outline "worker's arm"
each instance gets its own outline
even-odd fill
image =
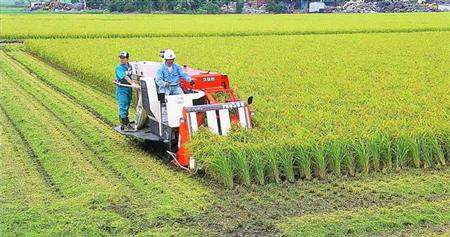
[[[116,78],[119,83],[124,83],[124,80],[130,84],[130,85],[135,83],[134,82],[127,74],[126,71],[123,67],[118,66],[116,69]]]
[[[125,80],[131,85],[135,83],[129,76],[125,76]]]
[[[118,66],[116,69],[116,77],[118,82],[120,83],[124,83],[124,80],[130,84],[131,85],[135,83],[127,74],[127,70],[122,67]]]
[[[183,79],[188,82],[191,82],[192,80],[190,76],[183,70],[181,66],[179,66],[177,67],[178,71],[178,72],[182,79]]]
[[[117,66],[115,70],[116,81],[117,80],[119,82],[126,77],[126,73],[124,69],[123,71],[123,68],[119,66]]]
[[[162,68],[159,68],[157,71],[155,79],[155,81],[158,87],[162,87],[166,86],[167,83],[163,80],[163,75]]]

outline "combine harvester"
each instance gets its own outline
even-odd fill
[[[116,131],[124,135],[146,141],[153,141],[162,142],[166,147],[168,153],[173,159],[173,163],[186,170],[197,169],[195,159],[190,154],[185,145],[200,126],[205,126],[218,135],[226,135],[233,124],[239,124],[244,128],[251,128],[251,112],[248,106],[252,103],[253,97],[249,97],[247,101],[243,101],[238,98],[230,87],[227,75],[202,70],[198,70],[183,66],[183,70],[196,82],[192,85],[182,80],[181,86],[185,94],[181,95],[165,95],[158,92],[154,77],[162,62],[139,61],[130,63],[133,69],[132,78],[136,80],[138,86],[122,85],[137,89],[137,99],[136,120],[133,126],[134,131],[122,130],[120,126],[114,127]],[[222,97],[222,101],[217,100]]]

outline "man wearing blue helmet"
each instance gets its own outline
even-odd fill
[[[126,85],[131,85],[135,82],[131,79],[132,71],[132,67],[129,63],[129,52],[123,51],[119,53],[120,63],[115,70],[115,78],[117,86],[116,91],[116,99],[118,104],[119,114],[119,118],[121,122],[121,126],[122,130],[131,130],[133,129],[130,123],[128,116],[128,111],[131,103],[132,97],[132,87],[122,86],[119,84]]]

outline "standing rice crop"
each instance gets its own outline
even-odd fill
[[[327,163],[325,151],[325,147],[320,145],[315,145],[312,150],[312,154],[313,164],[315,171],[316,176],[321,179],[325,178],[326,172]]]
[[[309,148],[303,146],[299,146],[295,148],[295,163],[297,163],[299,176],[306,179],[311,179],[312,176],[311,171],[311,154]]]
[[[329,161],[329,165],[334,175],[339,176],[341,173],[341,166],[343,161],[344,155],[343,153],[341,144],[335,141],[336,142],[333,142],[329,143],[327,152]]]
[[[234,147],[230,147],[230,159],[233,163],[232,165],[233,169],[233,173],[237,176],[237,180],[241,183],[246,185],[250,185],[251,181],[250,174],[250,166],[249,162],[248,157],[245,152],[245,148],[244,150],[242,146],[238,146]]]
[[[156,52],[169,45],[178,52],[177,62],[197,68],[227,73],[230,78],[233,89],[243,98],[253,95],[255,100],[251,107],[257,112],[253,118],[254,128],[247,132],[233,130],[227,137],[218,137],[210,133],[192,138],[192,154],[208,175],[229,186],[235,183],[262,183],[296,179],[326,178],[329,173],[351,175],[381,171],[385,172],[412,167],[432,168],[448,164],[448,142],[449,138],[448,115],[449,60],[450,46],[442,43],[450,36],[450,32],[426,32],[428,33],[388,34],[338,34],[334,35],[223,37],[157,38],[69,40],[33,40],[25,42],[28,50],[77,74],[82,82],[111,94],[114,88],[110,81],[113,68],[117,61],[115,56],[126,44],[134,59],[160,61]],[[275,57],[280,51],[287,52],[283,57]],[[83,57],[79,57],[79,51],[85,52]]]
[[[358,142],[353,146],[355,150],[355,155],[357,158],[357,162],[361,172],[365,174],[366,174],[369,172],[370,162],[370,156],[369,149],[367,143],[363,142]]]
[[[413,166],[413,167],[418,168],[420,168],[421,159],[420,154],[420,150],[419,141],[417,138],[413,137],[412,139],[411,137],[410,148],[410,153]]]
[[[281,159],[280,159],[282,164],[283,172],[285,179],[289,181],[289,182],[293,182],[295,180],[294,161],[294,157],[292,153],[288,150],[287,149],[283,149],[280,153]]]
[[[214,36],[271,35],[298,34],[309,34],[369,32],[403,32],[433,30],[445,30],[449,28],[448,24],[449,16],[445,13],[360,14],[306,15],[302,14],[276,15],[267,14],[255,15],[236,14],[228,15],[190,15],[186,14],[166,16],[162,14],[131,14],[124,16],[116,14],[68,14],[64,15],[46,14],[31,14],[13,15],[3,14],[4,9],[2,9],[2,30],[0,38],[16,39],[21,38],[111,38],[144,37],[167,37],[186,36],[191,37]],[[124,32],[122,28],[128,28]]]
[[[405,167],[406,163],[407,163],[408,155],[410,155],[410,151],[411,147],[409,138],[404,137],[400,137],[396,139],[395,139],[393,143],[394,143],[394,154],[395,160],[394,164],[396,169],[398,170]]]

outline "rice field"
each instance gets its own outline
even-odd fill
[[[179,62],[194,67],[227,73],[231,78],[233,86],[243,98],[253,95],[256,99],[253,107],[257,113],[254,118],[255,128],[251,131],[236,131],[227,137],[213,137],[206,131],[198,134],[191,145],[195,157],[200,160],[207,173],[229,186],[235,182],[243,184],[273,182],[284,180],[294,181],[299,178],[309,179],[315,177],[323,179],[327,176],[352,175],[356,173],[383,172],[393,171],[409,167],[424,168],[445,166],[448,161],[449,143],[448,111],[450,104],[448,93],[450,75],[448,70],[450,47],[443,43],[450,36],[448,32],[411,33],[369,34],[349,34],[329,35],[181,38],[103,39],[79,40],[31,40],[26,43],[27,50],[78,75],[82,80],[106,93],[112,93],[114,87],[110,83],[110,67],[115,61],[114,52],[119,51],[126,45],[135,60],[158,60],[157,52],[162,48],[177,48]],[[282,58],[272,56],[284,51]]]
[[[12,15],[4,14],[0,20],[2,27],[0,38],[16,39],[33,38],[106,38],[129,37],[201,36],[239,36],[250,35],[321,34],[352,33],[393,32],[438,31],[449,31],[450,13],[415,13],[393,14],[330,14],[324,15],[320,14],[308,15],[301,14],[289,15],[246,15],[242,14],[232,15],[168,15],[128,14],[124,15],[116,14],[32,14]]]
[[[448,13],[434,14],[321,15],[201,16],[131,15],[3,15],[0,39],[25,39],[24,45],[0,45],[0,231],[5,236],[30,235],[219,236],[446,236],[450,233],[449,186],[449,76]],[[111,127],[118,122],[111,78],[118,50],[129,50],[133,60],[160,60],[157,53],[164,48],[175,48],[178,63],[225,73],[231,78],[232,86],[242,98],[254,95],[254,129],[242,132],[237,128],[227,137],[212,136],[206,128],[198,132],[190,145],[206,174],[185,173],[166,163],[155,144],[144,144],[119,136]],[[188,18],[191,27],[165,28],[163,22],[177,25]],[[113,26],[127,23],[137,26],[124,33]],[[231,22],[241,22],[228,29],[221,27]],[[202,23],[208,24],[205,28],[193,27]],[[20,21],[25,27],[12,28]],[[71,27],[82,22],[82,28]]]

